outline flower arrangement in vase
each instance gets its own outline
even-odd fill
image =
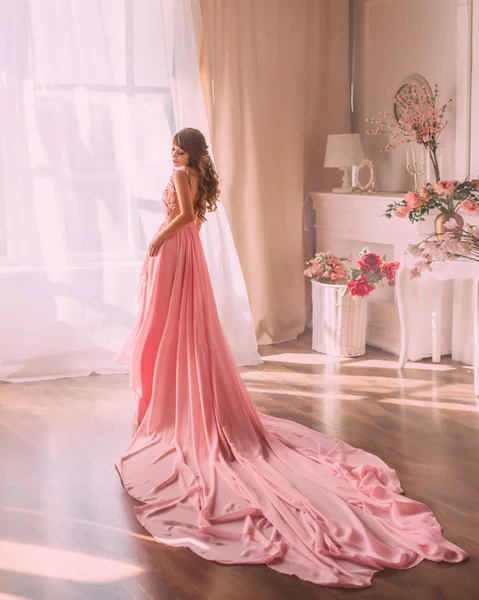
[[[447,123],[445,116],[447,110],[453,99],[449,99],[443,106],[437,106],[439,92],[437,84],[433,90],[425,86],[413,85],[407,95],[398,94],[395,98],[396,119],[390,111],[382,111],[380,119],[375,117],[366,120],[374,126],[367,132],[372,135],[389,134],[391,139],[382,151],[389,151],[398,146],[405,143],[415,143],[423,147],[430,158],[434,171],[436,183],[440,183],[440,172],[438,159],[439,137]]]
[[[313,322],[312,349],[329,355],[354,357],[363,355],[366,350],[367,310],[367,298],[377,285],[382,285],[385,279],[389,285],[394,285],[396,273],[400,263],[388,262],[385,258],[364,248],[360,254],[357,268],[344,266],[346,262],[352,263],[352,257],[339,257],[329,252],[319,252],[308,262],[304,275],[312,280]]]
[[[456,261],[479,262],[479,227],[460,223],[456,215],[444,223],[446,233],[439,239],[432,235],[427,238],[418,244],[408,246],[408,252],[417,259],[410,274],[411,278],[420,277],[421,273],[425,271],[433,271],[432,265],[441,263],[445,261]]]
[[[424,217],[432,210],[436,209],[440,211],[436,218],[435,225],[436,235],[445,234],[444,223],[452,217],[456,218],[459,225],[465,224],[462,216],[458,214],[459,209],[471,213],[479,212],[479,179],[472,180],[466,179],[464,181],[450,180],[439,181],[435,186],[428,184],[417,192],[409,191],[401,201],[390,204],[385,212],[385,217],[390,218],[394,216],[402,218],[407,217],[411,222],[424,221]]]
[[[374,290],[377,285],[382,285],[385,278],[389,285],[395,285],[395,276],[399,266],[398,262],[387,261],[386,258],[371,252],[365,247],[360,254],[357,268],[348,268],[344,267],[344,262],[352,262],[352,257],[339,257],[329,252],[320,252],[308,262],[304,275],[314,281],[325,284],[345,286],[344,294],[359,297],[366,297]]]

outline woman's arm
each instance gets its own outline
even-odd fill
[[[155,236],[150,245],[150,256],[155,256],[158,252],[161,246],[166,239],[190,223],[194,221],[195,217],[191,189],[186,174],[182,171],[176,171],[173,178],[179,204],[180,212],[164,229]]]

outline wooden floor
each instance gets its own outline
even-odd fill
[[[396,369],[394,357],[372,349],[360,359],[337,359],[313,353],[307,340],[263,349],[266,360],[261,367],[244,370],[244,378],[260,411],[289,418],[377,454],[397,471],[407,495],[429,504],[444,527],[446,536],[472,554],[469,561],[460,565],[424,563],[409,571],[383,571],[374,578],[372,587],[362,590],[324,588],[276,573],[264,566],[225,566],[204,561],[188,550],[169,548],[151,540],[134,519],[131,500],[122,489],[113,464],[127,444],[131,431],[133,408],[126,376],[101,376],[19,384],[0,384],[0,600],[121,600],[328,600],[332,599],[385,600],[475,600],[479,598],[479,410],[474,397],[471,368],[449,361],[434,366],[430,361],[412,364],[401,374]]]

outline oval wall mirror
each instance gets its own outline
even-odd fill
[[[415,88],[424,89],[428,94],[432,95],[432,89],[428,81],[422,76],[417,74],[413,74],[404,79],[399,86],[394,96],[394,102],[393,111],[395,119],[399,122],[401,118],[401,106],[397,103],[397,99],[406,100],[411,96]]]

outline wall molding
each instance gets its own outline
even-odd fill
[[[456,68],[456,113],[455,176],[460,179],[470,176],[471,167],[471,131],[472,81],[473,41],[473,3],[478,4],[477,0],[458,0],[457,5],[457,45]]]
[[[471,108],[470,131],[471,152],[470,155],[470,175],[476,178],[479,174],[479,114],[477,108],[479,105],[479,0],[470,0],[472,13],[471,19],[472,25],[471,38],[472,36],[471,49],[471,91],[470,89],[471,99],[470,104]],[[477,140],[474,145],[471,140]],[[471,107],[475,107],[474,112]]]

